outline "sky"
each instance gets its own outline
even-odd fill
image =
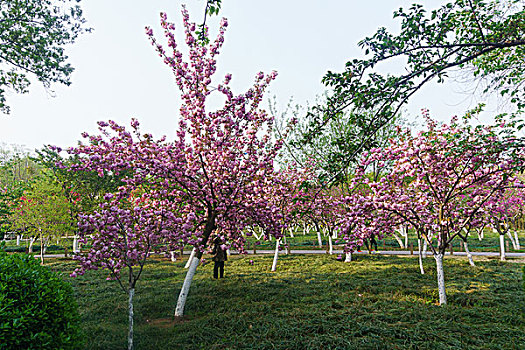
[[[144,26],[151,26],[159,39],[163,39],[159,21],[159,12],[166,12],[169,20],[176,24],[178,43],[184,42],[180,10],[183,3],[187,5],[191,19],[198,23],[202,22],[205,0],[84,0],[80,4],[92,33],[82,35],[67,51],[71,64],[75,67],[70,86],[55,85],[48,92],[36,81],[30,87],[30,93],[21,95],[8,94],[11,115],[0,115],[0,143],[22,145],[31,150],[49,144],[65,147],[74,146],[81,138],[81,132],[96,133],[96,121],[111,119],[128,126],[131,118],[140,120],[142,130],[158,137],[163,135],[174,138],[180,104],[179,94],[171,71],[158,56],[145,35]],[[406,7],[417,0],[378,0],[360,1],[338,0],[224,0],[219,16],[208,18],[212,39],[222,16],[228,18],[229,25],[225,37],[225,43],[218,59],[217,82],[228,72],[233,76],[231,84],[234,93],[242,93],[252,85],[256,73],[276,70],[279,75],[271,85],[267,97],[276,97],[278,115],[292,98],[294,104],[313,103],[326,89],[321,83],[322,76],[329,70],[338,72],[343,70],[345,62],[363,55],[357,43],[383,26],[394,32],[398,32],[399,22],[392,19],[392,13],[401,6]],[[444,85],[430,84],[412,98],[404,114],[410,118],[418,118],[421,108],[428,108],[433,116],[444,121],[473,107],[479,102],[464,92],[465,87],[454,82]],[[431,9],[445,2],[437,0],[419,1]]]

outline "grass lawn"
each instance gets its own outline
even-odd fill
[[[523,288],[522,264],[513,262],[500,263],[497,259],[478,260],[478,267],[472,269],[464,259],[445,258],[445,275],[449,305],[439,307],[433,258],[425,260],[427,275],[420,275],[416,257],[358,256],[356,261],[343,263],[328,255],[280,256],[277,273],[270,272],[271,256],[232,257],[226,266],[226,279],[212,280],[212,263],[199,267],[191,288],[183,321],[173,321],[171,317],[185,273],[183,261],[174,263],[162,258],[152,259],[137,286],[135,308],[135,349],[463,349],[525,349],[525,292]],[[126,349],[127,331],[127,296],[114,281],[105,281],[105,271],[92,271],[83,276],[75,278],[64,277],[72,282],[80,308],[87,341],[87,349]],[[52,260],[48,263],[54,270],[69,273],[76,264],[67,260]],[[253,267],[248,263],[251,258],[255,261]]]

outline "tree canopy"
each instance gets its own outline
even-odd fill
[[[519,114],[525,107],[525,96],[522,87],[524,81],[525,17],[523,1],[517,0],[455,0],[429,13],[421,4],[414,4],[407,10],[400,8],[393,16],[401,20],[400,34],[393,34],[382,28],[359,43],[365,54],[365,58],[348,61],[343,72],[337,73],[329,71],[321,81],[333,90],[325,104],[317,106],[312,114],[313,120],[303,142],[311,142],[331,120],[336,119],[347,110],[352,110],[350,123],[356,126],[351,138],[347,138],[346,163],[356,162],[357,156],[381,128],[388,124],[414,94],[423,86],[432,80],[444,82],[454,68],[471,71],[473,79],[483,79],[485,83],[485,92],[496,91],[507,97]],[[381,62],[399,60],[404,62],[402,73],[380,74],[376,68]]]
[[[7,103],[6,92],[10,90],[19,93],[27,93],[30,82],[29,77],[36,77],[47,89],[53,83],[70,84],[70,78],[73,68],[67,60],[64,49],[67,44],[73,43],[80,33],[90,30],[83,27],[85,21],[80,7],[71,3],[81,0],[2,0],[0,4],[0,110],[7,114],[11,111]]]

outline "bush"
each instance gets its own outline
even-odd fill
[[[80,320],[71,285],[52,272],[49,268],[42,266],[31,256],[24,254],[9,255],[0,251],[0,349],[77,349],[83,346],[80,329]]]

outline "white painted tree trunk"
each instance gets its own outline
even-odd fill
[[[33,253],[33,246],[35,239],[36,238],[31,237],[30,240],[29,246],[28,250],[29,254]]]
[[[21,237],[20,235],[16,235],[16,245],[19,246],[20,246]]]
[[[79,253],[80,251],[78,237],[78,235],[76,235],[74,236],[73,245],[73,253]]]
[[[426,258],[427,251],[428,245],[428,243],[426,239],[423,239],[423,248],[422,257],[425,258]]]
[[[128,333],[128,350],[133,350],[133,320],[134,316],[133,303],[133,299],[135,291],[133,287],[129,289],[128,310],[128,320],[129,324]]]
[[[405,247],[403,242],[399,236],[395,234],[395,233],[394,231],[393,235],[396,240],[400,246],[400,248],[404,249]]]
[[[425,274],[424,268],[423,265],[423,260],[422,251],[423,245],[421,241],[423,240],[420,238],[418,238],[418,256],[420,271],[421,274]]]
[[[402,233],[405,239],[404,245],[406,246],[404,247],[408,247],[408,228],[406,226],[402,226]]]
[[[351,252],[347,252],[345,255],[345,258],[344,262],[351,262],[352,260],[352,256]]]
[[[504,235],[499,235],[500,247],[500,261],[504,261],[506,260],[505,251],[504,239],[505,239]]]
[[[175,313],[175,317],[182,317],[184,313],[184,309],[188,293],[194,276],[198,265],[200,260],[197,256],[193,256],[188,270],[180,292],[176,307]]]
[[[317,234],[318,244],[319,248],[322,248],[322,241],[321,234],[319,230],[317,230]]]
[[[328,235],[329,248],[329,252],[327,252],[331,255],[333,255],[333,248],[332,235]]]
[[[514,250],[517,250],[517,246],[515,242],[514,238],[510,232],[511,231],[507,231],[507,235],[512,244]]]
[[[196,248],[193,248],[190,254],[190,257],[188,259],[186,264],[185,265],[186,270],[188,268],[189,268],[192,261],[195,256],[196,252]]]
[[[40,255],[41,263],[43,266],[44,262],[45,244],[42,237],[42,234],[40,234]]]
[[[473,257],[469,250],[467,241],[463,241],[463,243],[465,250],[466,253],[469,261],[469,264],[472,266],[476,266],[473,260]]]
[[[439,304],[443,305],[447,303],[447,300],[445,286],[444,272],[443,265],[443,253],[439,253],[434,255],[436,262],[437,280],[438,284]]]
[[[480,228],[482,229],[477,229],[478,236],[478,240],[481,241],[482,241],[482,240],[484,237],[484,228]]]
[[[520,243],[518,235],[517,230],[514,230],[514,236],[516,245],[516,249],[519,250],[521,249],[520,244]]]
[[[253,236],[258,240],[259,240],[261,239],[263,235],[261,235],[263,234],[259,235],[255,232],[253,232]]]
[[[175,253],[177,252],[173,251],[170,251],[170,258],[172,262],[176,262],[176,258]]]
[[[279,249],[280,239],[278,239],[276,240],[274,256],[271,269],[272,272],[276,271],[276,268],[278,259]]]

